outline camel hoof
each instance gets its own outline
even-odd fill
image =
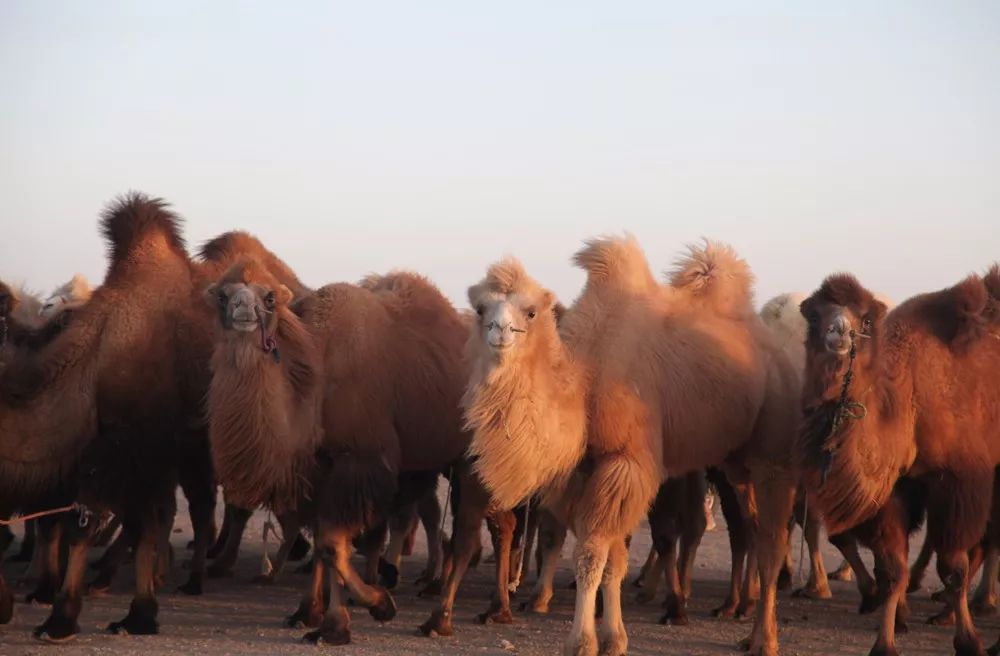
[[[934,592],[929,596],[932,601],[943,603],[947,601],[946,594],[946,590],[942,589]]]
[[[686,613],[683,611],[678,610],[677,612],[664,614],[659,621],[660,625],[683,626],[687,626],[689,623],[689,619]]]
[[[260,585],[269,586],[274,584],[275,580],[272,574],[261,574],[254,577],[251,581],[253,584]]]
[[[938,614],[928,618],[926,623],[929,625],[938,626],[953,626],[955,623],[955,616],[953,611],[945,610]]]
[[[885,647],[874,646],[869,653],[869,656],[899,656],[899,653],[895,646],[883,646]]]
[[[975,617],[989,617],[997,614],[998,608],[996,600],[987,600],[975,599],[970,606],[970,610]]]
[[[378,573],[380,580],[380,584],[387,589],[391,590],[397,587],[399,580],[399,571],[397,567],[382,558],[379,558],[378,565]]]
[[[0,624],[7,624],[11,621],[13,616],[14,600],[12,592],[8,588],[4,587],[0,590]]]
[[[454,634],[450,613],[437,608],[426,622],[419,627],[419,631],[423,636],[432,637],[438,636],[449,637]]]
[[[199,596],[203,594],[203,583],[201,573],[192,573],[186,583],[178,587],[178,592],[190,596]]]
[[[158,624],[156,618],[158,607],[155,598],[134,598],[127,615],[122,621],[110,623],[107,627],[108,632],[116,634],[139,635],[153,635],[158,634]]]
[[[743,620],[751,618],[753,615],[755,607],[755,602],[749,602],[745,603],[741,603],[737,608],[733,617],[738,620]]]
[[[853,579],[853,572],[848,566],[837,570],[828,575],[828,579],[845,582],[851,582]]]
[[[542,598],[539,595],[535,594],[527,601],[521,603],[520,608],[521,612],[528,612],[536,614],[548,614],[550,610],[550,601]]]
[[[62,644],[74,639],[80,632],[79,626],[74,622],[65,618],[49,618],[45,623],[40,626],[35,628],[32,633],[34,638],[40,641],[52,644]]]
[[[817,600],[823,600],[832,598],[832,593],[829,588],[818,588],[804,587],[796,589],[792,593],[791,598]]]
[[[387,590],[383,589],[377,588],[380,596],[379,601],[368,609],[369,613],[376,621],[383,622],[387,622],[393,619],[397,613],[397,608],[393,598]]]
[[[305,628],[314,628],[320,626],[323,617],[321,608],[315,612],[300,607],[291,615],[285,618],[283,623],[286,628],[300,629]]]
[[[735,616],[736,608],[736,604],[728,603],[711,611],[711,616],[717,618],[732,618]]]
[[[315,630],[307,633],[301,638],[301,642],[315,645],[319,645],[323,644],[337,646],[350,644],[351,641],[349,628],[344,627],[334,630]]]
[[[514,621],[512,613],[509,609],[503,609],[492,612],[489,612],[478,615],[476,619],[479,624],[488,624],[492,623],[497,624],[512,624]]]
[[[987,652],[983,648],[978,639],[974,637],[970,637],[969,641],[963,643],[956,637],[953,641],[955,652],[955,656],[986,656]]]
[[[570,641],[566,643],[564,653],[568,656],[594,656],[598,654],[598,645],[596,636],[592,634],[581,634],[578,638],[576,642]]]
[[[776,585],[778,590],[781,591],[785,590],[791,586],[792,580],[791,572],[785,568],[782,568],[779,573]]]
[[[877,593],[872,593],[868,594],[863,594],[859,608],[858,613],[863,615],[875,612],[881,604]]]

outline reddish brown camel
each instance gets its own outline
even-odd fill
[[[395,613],[395,604],[386,589],[366,584],[351,565],[352,540],[363,531],[380,525],[398,502],[396,496],[413,492],[399,489],[400,472],[440,472],[460,459],[468,443],[457,408],[465,376],[460,354],[467,330],[457,313],[434,286],[419,276],[403,273],[389,275],[377,285],[334,284],[321,288],[291,308],[292,293],[256,260],[241,260],[204,294],[217,311],[219,328],[213,358],[209,408],[213,454],[220,479],[232,501],[247,508],[262,505],[281,511],[296,508],[314,518],[315,558],[312,585],[290,622],[319,627],[305,636],[311,641],[342,645],[350,641],[349,616],[338,580],[342,580],[356,602],[366,606],[376,619],[389,620]],[[324,590],[329,590],[329,606],[324,615]]]
[[[885,598],[879,634],[871,654],[896,654],[895,633],[897,606],[904,598],[907,581],[905,510],[892,494],[903,473],[927,487],[927,530],[937,552],[937,568],[956,613],[955,653],[974,656],[984,654],[967,607],[969,561],[967,553],[983,536],[989,511],[994,468],[1000,458],[1000,341],[985,319],[990,298],[982,279],[973,275],[954,287],[910,299],[886,315],[884,306],[850,274],[831,275],[800,307],[808,322],[806,381],[802,400],[808,417],[802,437],[803,465],[811,500],[822,513],[831,535],[853,528],[881,562],[879,586]]]

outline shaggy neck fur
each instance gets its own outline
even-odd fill
[[[586,451],[585,418],[581,377],[561,344],[552,318],[547,325],[540,323],[532,327],[532,344],[523,346],[525,352],[499,360],[485,348],[479,335],[473,332],[470,342],[473,365],[473,373],[463,401],[467,426],[474,434],[469,450],[477,473],[491,493],[494,506],[503,509],[513,508],[534,494],[542,493],[544,503],[552,504]]]
[[[225,333],[217,344],[212,360],[213,377],[209,393],[210,434],[214,466],[230,502],[248,508],[264,505],[278,512],[294,509],[299,498],[308,492],[306,485],[320,436],[319,421],[318,358],[307,330],[287,308],[279,308],[276,342],[281,354],[280,363],[261,349],[258,335]]]
[[[896,482],[912,457],[905,445],[910,441],[894,439],[909,427],[900,407],[911,399],[912,388],[904,371],[897,366],[906,341],[887,337],[877,337],[865,347],[866,353],[856,358],[853,368],[853,379],[848,394],[848,401],[864,404],[864,418],[844,418],[833,436],[834,419],[847,367],[846,359],[816,358],[811,353],[807,359],[807,385],[804,398],[805,416],[802,437],[802,467],[816,478],[816,497],[830,533],[834,534],[853,527],[870,518],[887,502]],[[827,448],[833,452],[825,482],[820,487],[818,477]],[[857,416],[863,411],[854,406],[849,410]]]

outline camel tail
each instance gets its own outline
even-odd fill
[[[644,293],[657,289],[658,285],[652,274],[647,260],[640,246],[633,236],[627,234],[623,237],[604,237],[585,241],[585,247],[572,256],[574,264],[587,272],[588,285],[595,284],[613,286],[629,292]]]
[[[169,204],[159,198],[154,198],[140,192],[131,191],[112,202],[102,213],[100,223],[101,231],[108,243],[110,260],[114,263],[124,259],[150,235],[158,232],[163,235],[173,249],[187,257],[184,240],[180,232],[183,220],[169,209]]]
[[[659,476],[654,466],[646,465],[627,455],[600,458],[585,485],[582,497],[577,504],[579,519],[587,533],[619,536],[632,531],[648,511],[656,495],[659,485]]]
[[[702,244],[688,246],[688,253],[678,259],[673,270],[668,273],[670,285],[694,298],[699,298],[718,311],[725,313],[745,311],[752,312],[754,277],[746,261],[739,257],[735,250],[727,244],[705,240]]]

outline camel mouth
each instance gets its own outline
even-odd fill
[[[504,351],[509,350],[514,346],[513,342],[507,343],[498,343],[488,342],[491,348],[496,351]]]
[[[232,327],[236,330],[242,332],[252,332],[256,330],[259,324],[255,321],[249,320],[233,320]]]

